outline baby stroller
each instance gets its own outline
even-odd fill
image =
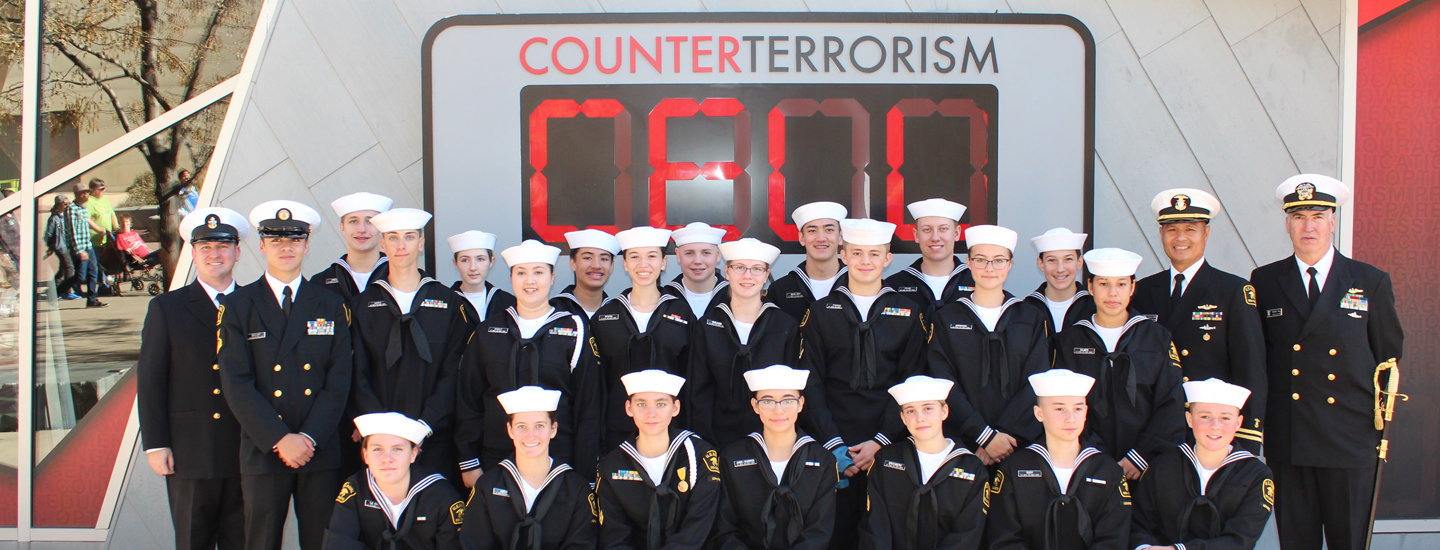
[[[159,266],[160,256],[145,246],[143,238],[134,230],[113,235],[109,242],[100,253],[102,266],[107,275],[105,283],[110,289],[110,295],[121,296],[120,285],[128,281],[133,292],[147,291],[152,297],[162,293],[162,275],[155,268]]]

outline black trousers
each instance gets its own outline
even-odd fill
[[[245,545],[245,519],[240,478],[194,479],[179,478],[172,475],[165,477],[175,536],[176,550],[240,550]]]
[[[304,550],[320,550],[323,544],[325,532],[330,522],[334,503],[343,481],[337,468],[316,472],[246,475],[241,478],[244,495],[245,529],[247,534],[245,546],[246,550],[280,550],[290,502],[293,496],[300,546]]]
[[[867,473],[862,470],[853,477],[848,478],[849,484],[846,488],[836,490],[836,501],[835,525],[829,546],[830,550],[852,550],[857,548],[859,539],[858,527],[866,512],[867,500]]]
[[[1375,488],[1375,467],[1349,469],[1299,466],[1271,459],[1268,464],[1272,470],[1276,486],[1275,514],[1280,544],[1282,550],[1320,550],[1323,542],[1327,550],[1364,550],[1368,533],[1370,508]]]

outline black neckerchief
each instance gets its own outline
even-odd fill
[[[408,330],[416,354],[427,363],[433,363],[434,359],[429,348],[427,335],[420,323],[416,322],[414,315],[418,304],[411,303],[410,313],[402,313],[398,306],[397,290],[386,280],[381,279],[371,283],[385,289],[390,295],[387,310],[398,319],[392,326],[388,338],[385,356],[385,365],[387,369],[393,368],[400,360],[403,355],[403,333]],[[440,282],[428,277],[423,277],[414,296],[418,298],[427,284]]]

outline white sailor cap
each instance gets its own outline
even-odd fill
[[[677,246],[681,246],[693,243],[702,243],[716,245],[720,244],[726,232],[724,229],[714,228],[704,222],[692,222],[684,227],[673,231],[671,235]]]
[[[186,215],[180,222],[179,233],[182,237],[189,239],[191,243],[220,241],[237,243],[247,236],[250,225],[242,214],[231,209],[222,207],[204,207],[196,210]]]
[[[1187,403],[1212,403],[1233,406],[1239,409],[1243,406],[1251,393],[1249,389],[1213,378],[1202,381],[1194,381],[1182,383]]]
[[[553,267],[557,260],[561,251],[558,247],[551,246],[532,239],[527,239],[519,245],[510,247],[502,251],[501,255],[509,267],[530,263],[545,263]]]
[[[1214,215],[1220,211],[1220,203],[1214,196],[1202,190],[1190,188],[1176,188],[1163,191],[1153,198],[1150,207],[1158,222],[1162,224],[1192,222],[1207,222],[1212,219]]]
[[[980,244],[988,244],[1000,246],[1005,248],[1013,253],[1018,240],[1018,235],[1016,231],[995,225],[974,225],[964,231],[966,247],[973,247]]]
[[[397,436],[410,441],[417,446],[421,445],[424,439],[433,433],[432,429],[422,421],[410,418],[401,413],[395,412],[381,412],[361,415],[355,418],[354,422],[361,436],[366,437],[378,434],[385,434]]]
[[[939,198],[932,198],[907,204],[907,210],[917,222],[920,218],[934,216],[959,221],[967,209],[964,205],[951,201]]]
[[[1276,190],[1276,197],[1282,201],[1286,213],[1301,210],[1316,210],[1331,209],[1348,204],[1352,197],[1351,189],[1343,182],[1332,177],[1318,174],[1299,174],[1284,181]]]
[[[822,201],[805,204],[796,208],[792,213],[792,219],[797,227],[803,228],[807,224],[817,219],[834,219],[837,223],[847,218],[847,210],[844,206],[834,202]]]
[[[666,229],[647,226],[640,226],[621,231],[616,234],[617,241],[621,250],[644,247],[657,247],[663,249],[667,246],[671,236],[671,231]]]
[[[251,210],[249,217],[251,224],[255,226],[262,237],[274,237],[297,238],[308,236],[313,225],[320,223],[321,215],[314,208],[299,202],[288,200],[272,200],[259,204]]]
[[[1143,262],[1143,258],[1138,254],[1118,248],[1099,248],[1086,252],[1083,256],[1086,265],[1092,276],[1113,277],[1134,276],[1139,266]]]
[[[627,374],[621,377],[621,381],[625,388],[627,395],[633,395],[638,393],[651,392],[661,393],[677,397],[686,379],[658,369],[649,369]]]
[[[889,388],[888,393],[893,396],[899,405],[916,402],[929,401],[946,401],[955,382],[950,380],[920,375],[909,377],[902,383]]]
[[[515,390],[498,394],[497,399],[507,415],[511,415],[526,412],[552,412],[557,410],[562,391],[550,390],[537,386],[525,386]]]
[[[784,365],[773,365],[765,368],[747,371],[743,375],[751,392],[756,392],[766,390],[803,390],[806,386],[810,371],[794,369]]]
[[[1034,390],[1037,397],[1074,396],[1087,396],[1095,380],[1094,378],[1065,369],[1053,369],[1029,376],[1030,383]]]
[[[476,230],[469,230],[459,234],[453,235],[447,238],[447,242],[452,251],[452,254],[457,254],[463,251],[476,249],[493,250],[497,239],[496,235]]]
[[[366,192],[359,192],[343,196],[331,202],[331,206],[337,217],[342,219],[350,213],[361,211],[373,211],[380,213],[390,210],[393,205],[393,199],[377,194]]]
[[[846,219],[841,221],[842,240],[846,243],[864,246],[884,245],[890,244],[896,228],[896,224],[870,219]]]
[[[395,208],[381,213],[371,218],[371,222],[380,233],[410,230],[422,230],[431,219],[432,215],[424,210],[409,208]]]
[[[739,260],[754,261],[762,261],[768,265],[773,264],[780,254],[780,250],[774,246],[753,238],[744,238],[739,240],[720,244],[719,247],[721,254],[725,261]]]
[[[1058,227],[1049,230],[1039,236],[1034,237],[1030,240],[1038,253],[1042,254],[1046,252],[1060,250],[1083,250],[1084,244],[1089,234],[1071,232],[1068,228]]]
[[[613,255],[618,254],[620,250],[619,242],[615,236],[606,232],[594,229],[586,229],[577,231],[566,232],[565,236],[567,243],[572,251],[581,248],[593,248],[605,251]]]

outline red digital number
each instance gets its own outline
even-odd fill
[[[554,243],[565,242],[564,233],[577,230],[576,226],[550,225],[548,217],[548,181],[543,171],[548,164],[548,121],[553,118],[572,118],[580,114],[593,118],[614,118],[615,164],[620,170],[615,180],[615,225],[595,226],[591,228],[614,233],[630,226],[631,212],[630,197],[632,181],[628,171],[631,160],[631,115],[617,99],[589,99],[582,104],[572,100],[544,100],[530,115],[530,163],[535,172],[530,181],[531,226],[544,241]]]
[[[899,171],[904,162],[904,117],[927,117],[937,112],[946,117],[971,117],[970,132],[970,161],[975,170],[970,180],[970,194],[967,211],[970,215],[971,224],[962,224],[962,230],[972,224],[988,224],[988,179],[982,170],[988,163],[988,114],[978,107],[974,101],[969,99],[944,99],[937,104],[932,100],[923,98],[901,99],[887,114],[887,162],[891,168],[886,184],[886,220],[897,225],[896,235],[899,239],[907,241],[914,239],[914,225],[904,223],[904,177]]]
[[[865,171],[870,159],[870,114],[854,99],[829,98],[821,102],[806,98],[781,100],[769,113],[768,122],[769,161],[772,167],[768,182],[768,206],[767,213],[768,225],[780,239],[790,241],[798,240],[798,229],[790,220],[786,210],[786,178],[780,169],[786,163],[786,117],[813,117],[817,111],[829,117],[846,117],[852,119],[851,148],[850,160],[855,169],[851,182],[851,212],[860,213],[864,211],[869,187],[869,176]]]
[[[750,117],[740,100],[733,98],[709,98],[700,103],[690,98],[668,98],[661,101],[651,112],[649,118],[649,152],[650,164],[654,169],[649,182],[649,218],[651,226],[676,229],[682,226],[668,224],[666,210],[666,182],[670,180],[693,180],[701,176],[708,180],[733,180],[734,224],[713,226],[726,230],[725,240],[739,239],[750,224],[750,179],[745,171],[750,161]],[[702,112],[709,117],[734,117],[734,162],[709,162],[700,167],[690,162],[668,162],[667,119],[692,117]]]

